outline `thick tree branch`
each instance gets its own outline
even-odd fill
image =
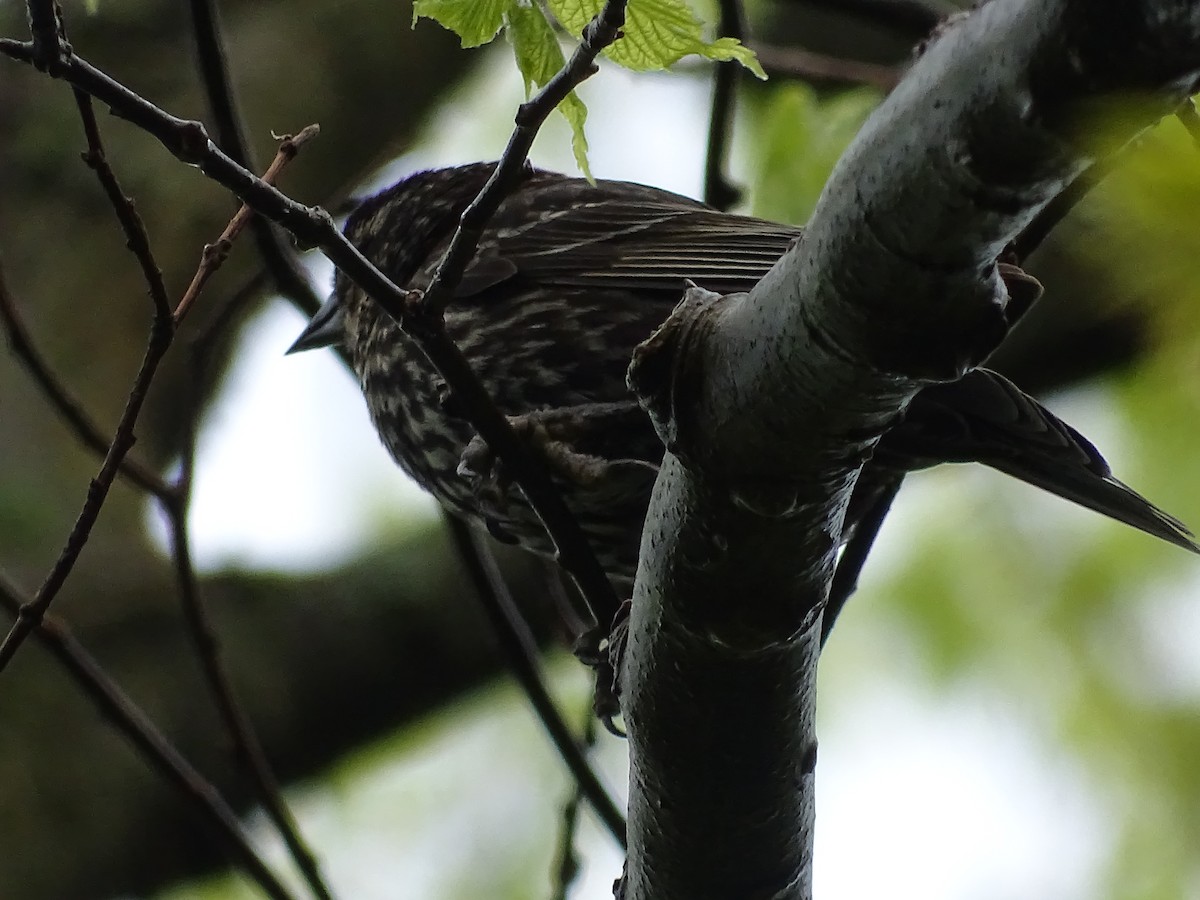
[[[848,496],[875,441],[921,386],[956,377],[980,362],[1007,334],[1006,293],[994,267],[998,254],[1098,153],[1078,140],[1082,127],[1117,92],[1145,99],[1137,113],[1123,117],[1125,141],[1174,108],[1195,88],[1200,70],[1200,4],[1157,0],[995,0],[943,31],[866,125],[827,186],[804,237],[750,294],[723,298],[695,289],[636,357],[630,376],[668,447],[647,520],[621,687],[631,750],[630,849],[623,898],[811,897],[813,699],[821,620]]]

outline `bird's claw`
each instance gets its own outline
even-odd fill
[[[477,435],[470,440],[462,453],[456,470],[457,474],[471,482],[478,494],[488,491],[496,493],[502,497],[506,496],[511,483],[505,472],[503,461],[483,438]]]
[[[611,473],[613,466],[633,464],[645,466],[641,461],[609,460],[577,450],[573,439],[581,427],[581,416],[573,410],[546,410],[508,417],[507,421],[524,444],[533,450],[552,475],[574,486],[587,487],[603,483]],[[477,491],[492,491],[504,498],[513,483],[502,459],[481,436],[475,435],[463,451],[457,469],[459,475],[473,482]]]
[[[622,711],[620,701],[621,694],[620,678],[627,641],[631,600],[625,600],[617,611],[606,639],[597,643],[595,659],[596,683],[593,699],[593,710],[604,726],[612,735],[624,738],[626,734],[615,721]]]

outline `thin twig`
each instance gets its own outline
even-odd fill
[[[859,61],[815,52],[795,47],[783,47],[752,40],[749,45],[754,51],[762,67],[770,76],[797,79],[817,84],[840,85],[867,85],[889,93],[902,77],[904,70],[902,66],[889,66]]]
[[[585,751],[574,738],[551,697],[539,670],[537,646],[512,598],[490,551],[475,532],[459,519],[447,514],[445,518],[457,549],[475,588],[474,592],[490,623],[509,666],[572,775],[576,783],[616,842],[625,849],[625,820],[588,761]]]
[[[250,718],[243,708],[223,661],[219,640],[202,595],[191,557],[188,518],[195,463],[196,423],[193,418],[189,423],[180,462],[180,471],[171,496],[161,502],[169,523],[171,556],[174,560],[184,618],[208,687],[238,763],[248,775],[260,803],[283,840],[314,896],[322,900],[332,900],[332,894],[321,873],[316,858],[301,835],[298,824],[290,811]],[[203,341],[193,345],[197,380],[204,381],[217,331],[210,330]]]
[[[194,460],[194,442],[190,442],[184,453],[176,498],[170,505],[165,504],[170,525],[170,541],[188,633],[195,645],[205,678],[237,760],[250,776],[260,802],[287,846],[314,895],[322,900],[332,900],[332,895],[321,876],[316,859],[300,835],[298,826],[287,805],[250,719],[241,705],[221,659],[220,645],[201,595],[191,558],[187,525],[187,511]]]
[[[466,268],[475,253],[484,228],[501,203],[519,182],[532,144],[544,122],[558,105],[579,85],[598,70],[595,61],[600,52],[620,37],[625,18],[626,0],[608,0],[599,13],[590,21],[570,58],[536,95],[519,107],[515,119],[515,126],[502,155],[485,186],[462,214],[459,225],[424,297],[423,304],[440,315],[452,298]]]
[[[215,637],[200,599],[197,580],[191,563],[187,533],[187,508],[189,502],[194,434],[184,454],[183,473],[173,487],[129,457],[122,460],[120,471],[137,485],[158,498],[168,517],[184,612],[200,650],[199,655],[236,751],[257,784],[262,804],[276,824],[317,897],[327,900],[331,896],[321,880],[312,856],[300,840],[246,716],[242,713],[218,659]],[[103,456],[108,450],[108,442],[80,405],[59,381],[34,346],[16,313],[15,305],[0,268],[0,309],[14,349],[53,405],[68,422],[84,444]],[[103,150],[88,96],[77,94],[90,150],[83,159],[103,173]],[[111,197],[121,193],[114,180],[107,185]],[[236,229],[228,229],[221,239],[230,241],[236,236]]]
[[[251,171],[258,171],[246,136],[230,79],[228,60],[216,5],[212,0],[189,0],[197,55],[197,61],[206,98],[216,127],[218,145],[238,164]],[[257,248],[277,290],[310,315],[316,311],[320,302],[306,276],[294,249],[284,241],[270,219],[257,218],[250,223]]]
[[[18,312],[18,306],[7,281],[2,261],[0,261],[0,319],[7,334],[10,348],[53,408],[65,422],[72,433],[85,447],[102,456],[108,451],[109,441],[75,396],[55,373],[44,356],[34,343]],[[160,499],[170,493],[170,488],[155,472],[133,457],[127,456],[121,463],[119,471],[129,482]]]
[[[1129,156],[1157,143],[1155,135],[1147,130],[1109,155],[1095,162],[1081,173],[1068,187],[1053,198],[1036,216],[1012,243],[1011,248],[1018,262],[1025,260],[1041,245],[1051,232],[1083,199],[1122,164]],[[1190,97],[1175,110],[1175,116],[1190,133],[1196,145],[1200,149],[1200,118]]]
[[[294,900],[253,847],[234,811],[227,804],[218,789],[204,778],[157,729],[151,719],[109,677],[101,666],[79,643],[65,626],[50,615],[46,615],[33,627],[36,639],[54,656],[98,708],[102,716],[127,738],[141,757],[196,808],[207,822],[213,823],[245,870],[269,897],[279,900]],[[0,574],[0,604],[10,616],[19,617],[29,605],[16,587]]]
[[[209,140],[203,125],[168,114],[73,53],[59,67],[56,75],[109,105],[112,111],[156,137],[173,154],[238,195],[260,213],[283,225],[303,243],[319,247],[347,277],[395,318],[400,319],[460,401],[471,424],[501,460],[540,517],[557,547],[560,561],[579,587],[588,607],[580,613],[605,628],[620,606],[606,575],[595,560],[587,541],[544,469],[497,410],[460,350],[440,327],[440,316],[429,316],[418,296],[401,290],[341,234],[326,211],[301,205],[235,163]],[[510,149],[528,148],[536,124],[594,67],[594,58],[607,35],[614,39],[617,32],[602,12],[600,26],[595,19],[584,34],[594,34],[534,99],[522,106]],[[33,63],[32,44],[0,38],[0,53],[22,62]]]
[[[741,190],[731,183],[726,174],[727,158],[736,98],[736,90],[742,68],[739,64],[728,62],[715,67],[713,91],[705,161],[704,191],[703,196],[706,203],[720,210],[727,210],[740,200]],[[719,0],[720,16],[718,27],[720,37],[730,37],[744,43],[748,34],[742,0]]]
[[[22,606],[16,620],[0,646],[0,673],[7,666],[20,646],[40,621],[65,582],[88,540],[122,462],[135,440],[133,430],[155,372],[172,341],[173,331],[169,303],[161,274],[154,259],[144,227],[131,201],[124,194],[105,158],[89,96],[77,90],[75,95],[89,147],[85,160],[96,173],[126,236],[128,245],[140,265],[152,299],[154,311],[147,347],[107,453],[97,475],[90,484],[84,504],[56,562],[32,601]]]
[[[252,208],[244,202],[214,243],[205,245],[200,264],[192,280],[176,308],[173,316],[174,324],[178,327],[209,278],[219,269],[226,259],[234,241],[254,216]],[[319,126],[311,123],[295,135],[282,137],[276,156],[261,179],[268,184],[274,184],[282,170],[297,154],[302,146],[319,134]]]
[[[1115,157],[1094,164],[1082,173],[1064,190],[1055,196],[1032,220],[1012,242],[1011,250],[1019,264],[1027,259],[1074,208],[1117,166]]]
[[[64,33],[60,10],[55,0],[28,0],[27,11],[35,62],[38,68],[52,73],[63,57],[71,52]]]
[[[542,582],[556,612],[556,622],[563,637],[569,641],[575,639],[586,631],[589,624],[576,618],[578,602],[569,597],[570,590],[564,581],[564,572],[558,565],[546,559],[542,566]]]
[[[880,530],[903,482],[903,477],[897,477],[881,491],[855,527],[853,534],[838,559],[822,618],[821,646],[824,647],[835,624],[846,604],[857,588],[858,580]]]
[[[241,706],[220,657],[220,645],[202,599],[191,561],[187,521],[194,464],[195,435],[192,421],[173,497],[162,504],[170,523],[171,541],[185,618],[212,695],[239,763],[249,775],[258,797],[314,895],[322,900],[332,898],[315,858],[301,836],[251,722]],[[250,222],[261,257],[281,292],[288,293],[302,306],[314,311],[318,303],[306,278],[299,271],[294,251],[284,246],[270,221],[254,215],[244,202],[215,243],[205,247],[200,267],[173,313],[177,327],[208,280],[225,259],[233,242]],[[253,159],[236,106],[216,6],[208,0],[191,0],[190,6],[197,49],[197,61],[221,146],[238,164],[254,170]],[[320,132],[315,123],[283,139],[262,180],[271,185],[302,146]],[[202,371],[207,361],[207,352],[239,303],[237,293],[194,344],[196,367]]]
[[[219,711],[225,721],[235,752],[255,781],[263,807],[275,823],[316,896],[329,899],[330,893],[323,885],[313,856],[299,837],[297,828],[283,801],[278,787],[248,719],[240,708],[220,662],[214,631],[200,598],[198,584],[191,561],[187,525],[194,442],[193,433],[185,449],[181,474],[173,486],[169,486],[156,475],[128,457],[123,461],[121,471],[132,482],[157,498],[167,515],[172,547],[183,606],[188,623]],[[15,307],[0,266],[0,317],[4,318],[14,350],[33,375],[53,405],[70,424],[74,433],[91,449],[102,455],[107,451],[107,441],[80,405],[60,383],[31,342],[15,312]]]
[[[1189,133],[1196,147],[1200,150],[1200,115],[1193,100],[1189,97],[1175,112],[1176,117]]]
[[[575,840],[579,822],[580,803],[582,796],[580,786],[576,783],[563,809],[558,860],[555,869],[555,889],[554,900],[567,900],[570,888],[578,876],[580,868],[579,859],[575,849]],[[589,751],[594,747],[597,734],[597,719],[589,706],[585,720],[582,742],[585,749]]]
[[[73,93],[89,149],[82,156],[84,162],[96,175],[113,208],[131,251],[140,267],[150,295],[156,320],[166,320],[157,325],[170,333],[170,305],[162,273],[154,257],[145,228],[132,200],[125,195],[113,171],[107,161],[91,99],[87,92],[74,88]]]
[[[929,34],[944,17],[958,11],[959,7],[945,0],[861,0],[800,0],[803,4],[853,16],[874,25],[889,29],[914,43]]]
[[[617,596],[580,529],[538,461],[531,456],[475,378],[465,378],[470,368],[444,330],[443,313],[477,248],[487,222],[518,183],[536,135],[549,115],[576,87],[598,70],[595,61],[599,53],[621,36],[627,0],[609,0],[585,28],[579,44],[564,65],[534,97],[520,106],[506,148],[484,187],[464,211],[457,228],[429,286],[417,303],[409,302],[398,308],[389,307],[389,295],[370,294],[396,322],[405,324],[464,405],[475,410],[472,423],[496,455],[502,459],[513,478],[541,518],[556,548],[559,561],[577,582],[595,627],[579,648],[584,656],[595,656],[595,644],[605,634],[619,607]],[[441,358],[465,370],[457,379],[437,363]],[[479,390],[476,398],[459,394],[459,379]]]

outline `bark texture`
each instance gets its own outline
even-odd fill
[[[1007,336],[1006,294],[995,271],[996,259],[1025,224],[1106,148],[1085,144],[1080,136],[1089,116],[1134,93],[1141,101],[1123,123],[1129,140],[1195,90],[1200,59],[1200,3],[1120,0],[995,0],[944,28],[889,99],[874,114],[829,181],[804,238],[751,293],[722,298],[694,291],[635,361],[631,374],[669,449],[652,501],[633,606],[623,686],[631,749],[630,849],[623,898],[810,898],[814,755],[813,704],[818,651],[814,638],[834,561],[845,504],[866,453],[921,385],[955,378],[984,359]]]

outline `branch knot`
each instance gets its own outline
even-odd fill
[[[680,448],[692,444],[684,438],[683,402],[699,395],[696,386],[703,376],[703,361],[697,348],[715,328],[713,315],[724,296],[701,288],[689,281],[683,297],[665,321],[642,343],[636,348],[627,375],[627,383],[649,415],[657,433],[670,453],[680,456]]]

